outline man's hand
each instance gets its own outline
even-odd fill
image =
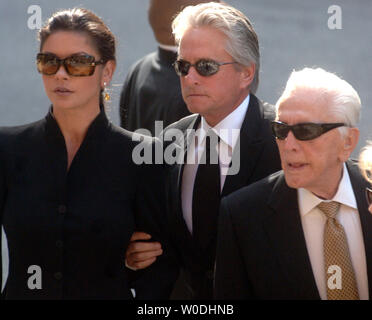
[[[151,239],[151,235],[143,232],[134,232],[130,240],[131,241],[127,249],[126,254],[126,259],[125,263],[127,267],[134,270],[146,268],[155,262],[157,256],[162,255],[163,251],[159,242],[143,242],[140,240],[147,240]]]

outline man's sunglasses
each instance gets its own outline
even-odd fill
[[[366,186],[365,192],[368,205],[371,205],[372,203],[372,189],[371,189],[367,187]]]
[[[39,72],[45,75],[52,75],[56,74],[62,64],[67,72],[70,76],[91,76],[94,72],[96,64],[97,65],[105,63],[103,60],[95,61],[94,57],[87,54],[74,54],[70,56],[63,59],[58,58],[57,56],[51,53],[38,53],[36,60],[37,68]]]
[[[207,76],[211,76],[219,71],[219,67],[225,65],[238,63],[236,62],[217,62],[213,60],[203,59],[199,60],[194,64],[191,64],[190,62],[183,60],[179,60],[175,61],[173,65],[178,76],[186,76],[189,72],[190,67],[194,67],[198,73],[199,75],[207,77]]]
[[[287,136],[291,130],[296,139],[305,141],[314,139],[327,132],[333,129],[339,127],[346,125],[343,123],[320,123],[322,124],[314,123],[301,123],[293,125],[289,125],[283,122],[277,121],[272,121],[271,126],[274,134],[277,139],[284,140]]]

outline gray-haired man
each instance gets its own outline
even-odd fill
[[[372,289],[368,282],[372,275],[372,219],[365,196],[365,189],[368,184],[363,178],[356,163],[348,160],[358,141],[359,132],[356,127],[361,106],[358,94],[347,82],[324,70],[306,68],[298,72],[293,72],[281,97],[277,103],[277,116],[272,125],[279,149],[283,170],[226,197],[221,204],[219,236],[217,250],[215,290],[217,299],[369,299]]]
[[[179,262],[184,271],[191,298],[196,299],[209,299],[213,297],[213,284],[219,203],[221,198],[240,188],[258,180],[280,169],[279,155],[270,128],[270,120],[274,118],[274,110],[270,105],[261,103],[254,95],[258,85],[259,65],[259,48],[257,36],[249,20],[238,10],[230,6],[217,3],[207,3],[185,8],[173,21],[173,30],[178,46],[178,59],[175,64],[176,71],[180,77],[183,98],[193,115],[184,118],[165,129],[164,136],[176,129],[184,131],[186,141],[176,141],[186,153],[186,163],[172,166],[170,170],[168,201],[169,207],[168,222],[171,243],[175,247]],[[145,267],[153,262],[157,255],[161,254],[158,243],[139,243],[133,242],[127,252],[127,264],[139,268]],[[218,137],[219,160],[217,168],[210,163],[202,164],[191,162],[195,157],[204,153],[209,146],[205,137],[210,134]],[[235,163],[239,163],[239,171],[231,174]],[[135,233],[133,239],[145,238],[146,235]],[[187,135],[188,130],[196,130],[196,135]]]

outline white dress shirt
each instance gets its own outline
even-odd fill
[[[184,166],[181,191],[183,216],[190,233],[192,233],[192,209],[193,189],[198,166],[198,159],[200,159],[203,153],[205,145],[205,137],[208,131],[211,129],[220,137],[219,149],[218,156],[219,154],[220,174],[221,181],[220,186],[222,191],[231,160],[233,152],[239,137],[242,124],[245,118],[249,103],[249,94],[240,105],[231,113],[215,126],[211,128],[202,116],[198,130],[196,132],[195,137],[190,144],[187,150],[187,160]]]
[[[336,217],[337,221],[342,225],[345,231],[350,252],[351,259],[356,279],[360,299],[365,301],[369,299],[366,259],[362,230],[355,197],[346,165],[344,163],[343,175],[334,198],[328,201],[336,201],[341,203],[339,211]],[[324,253],[323,249],[324,227],[326,222],[326,218],[324,214],[317,206],[322,200],[306,189],[298,188],[298,198],[302,224],[308,252],[317,287],[322,301],[327,299],[326,277],[324,265]]]

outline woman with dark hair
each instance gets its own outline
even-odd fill
[[[37,56],[37,69],[41,73],[46,93],[53,105],[44,119],[28,125],[0,129],[0,221],[7,236],[9,252],[9,273],[2,297],[6,299],[132,299],[127,270],[124,266],[125,252],[134,229],[140,229],[153,235],[161,242],[162,228],[158,222],[164,212],[162,201],[162,168],[155,165],[136,165],[132,159],[132,153],[138,143],[133,141],[131,133],[113,125],[107,118],[104,109],[105,88],[112,78],[115,68],[115,38],[99,17],[85,9],[75,8],[55,13],[40,31],[40,51]],[[142,273],[135,286],[137,298],[166,298],[173,285],[165,255],[149,273]],[[154,143],[149,137],[143,144],[152,150]]]

